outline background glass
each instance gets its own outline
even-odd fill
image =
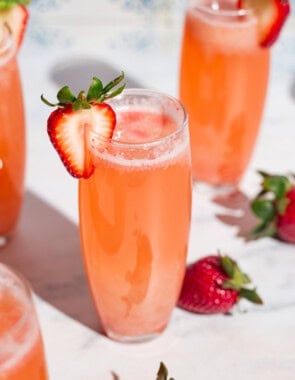
[[[220,10],[212,10],[211,1],[203,0],[191,0],[188,5],[186,15],[182,47],[180,82],[180,97],[188,111],[190,118],[190,129],[193,178],[214,185],[236,185],[245,171],[254,147],[262,115],[267,88],[269,72],[269,49],[261,48],[258,44],[257,27],[257,21],[252,13],[240,12],[236,10],[236,1],[230,0],[219,0]]]
[[[48,380],[47,372],[41,335],[33,303],[29,286],[23,278],[5,265],[0,264],[0,380]]]
[[[21,83],[17,60],[17,49],[10,34],[9,29],[5,26],[0,24],[0,58],[0,158],[0,241],[0,245],[4,245],[11,236],[16,226],[22,203],[24,188],[25,148],[25,127],[24,112]]]

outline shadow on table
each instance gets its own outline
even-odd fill
[[[64,313],[96,331],[101,331],[100,325],[90,297],[84,271],[80,250],[79,232],[77,226],[48,204],[31,192],[26,192],[22,213],[18,227],[14,237],[6,247],[0,249],[0,260],[18,270],[28,279],[37,295]]]
[[[257,219],[254,215],[250,207],[250,201],[246,194],[245,194],[239,190],[233,192],[225,195],[215,197],[213,200],[214,203],[224,208],[224,212],[220,212],[215,215],[218,220],[227,225],[231,226],[235,226],[238,228],[236,236],[243,239],[244,241],[248,242],[253,240],[253,238],[249,236],[250,231],[257,225]]]
[[[78,93],[81,89],[87,90],[93,76],[98,76],[105,85],[116,77],[120,75],[123,68],[119,68],[115,67],[110,64],[100,60],[92,58],[82,57],[77,58],[73,57],[70,57],[66,60],[60,61],[54,66],[52,68],[49,74],[51,79],[61,87],[68,84],[74,93]],[[126,87],[133,88],[140,88],[141,86],[137,81],[132,78],[125,71],[125,77],[124,82],[126,83]]]

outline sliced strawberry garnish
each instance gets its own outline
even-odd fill
[[[290,11],[290,5],[288,0],[239,0],[238,5],[240,9],[251,9],[257,17],[258,22],[259,38],[259,42],[260,46],[265,47],[270,47],[277,39],[280,33]]]
[[[15,5],[8,9],[0,9],[0,24],[6,24],[11,32],[17,47],[19,47],[22,43],[27,23],[29,15],[27,8],[23,5]]]
[[[86,128],[89,133],[91,144],[92,142],[97,150],[102,147],[111,139],[116,123],[116,116],[111,106],[103,101],[119,94],[123,91],[125,85],[111,91],[124,77],[124,72],[123,74],[104,87],[98,78],[94,78],[86,96],[85,92],[81,91],[77,97],[74,96],[68,86],[63,87],[57,95],[59,102],[56,104],[49,103],[42,95],[42,100],[47,104],[51,106],[58,106],[59,108],[52,112],[48,119],[47,128],[50,139],[53,145],[69,173],[74,177],[79,178],[89,178],[93,172],[94,168],[86,145]]]
[[[95,141],[100,141],[101,145],[111,138],[116,122],[116,116],[112,108],[107,103],[92,103],[90,109],[84,109],[73,112],[72,105],[68,105],[64,108],[60,108],[52,112],[48,120],[47,129],[51,141],[68,171],[73,177],[80,178],[88,178],[92,173],[94,168],[89,156],[86,152],[84,137],[86,127],[90,129],[100,138]]]

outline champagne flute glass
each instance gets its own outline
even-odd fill
[[[270,49],[259,47],[257,31],[257,20],[251,11],[238,10],[235,0],[222,0],[212,2],[208,0],[190,0],[187,7],[182,46],[180,78],[179,88],[180,92],[180,98],[187,109],[190,119],[190,135],[192,159],[192,174],[194,179],[211,185],[235,187],[239,182],[250,160],[256,140],[262,116],[269,75],[269,67]]]
[[[178,298],[185,270],[191,210],[191,176],[189,142],[186,113],[179,101],[169,96],[153,91],[137,89],[124,90],[124,94],[109,101],[117,116],[117,123],[113,138],[103,150],[97,147],[96,140],[100,138],[90,130],[86,133],[86,146],[95,168],[94,174],[88,179],[81,179],[79,184],[80,216],[80,228],[84,261],[92,296],[106,334],[113,339],[124,342],[133,342],[144,341],[159,335],[165,328]]]

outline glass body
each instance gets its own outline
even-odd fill
[[[177,302],[185,270],[191,210],[191,175],[188,132],[186,114],[181,104],[175,99],[155,92],[142,90],[126,90],[123,96],[112,100],[111,104],[117,115],[117,124],[114,137],[105,150],[100,151],[95,148],[95,137],[89,131],[87,145],[95,167],[94,173],[88,180],[80,180],[79,188],[81,237],[85,265],[92,295],[97,310],[107,335],[116,340],[129,342],[147,340],[162,332],[167,324],[173,308]]]
[[[8,238],[13,234],[19,215],[22,203],[24,188],[25,145],[25,132],[24,111],[21,84],[17,60],[17,52],[8,30],[0,24],[0,28],[3,28],[2,39],[0,42],[0,123],[0,223],[0,245],[5,243]]]
[[[220,10],[214,10],[209,6],[213,1],[199,0],[191,0],[187,8],[183,37],[180,76],[180,98],[187,109],[190,119],[190,135],[192,159],[192,170],[193,178],[214,185],[236,185],[245,171],[254,147],[262,115],[269,74],[269,50],[258,46],[257,21],[253,15],[244,11],[240,12],[236,10],[236,1],[230,0],[218,0]]]
[[[0,380],[48,380],[42,340],[38,323],[31,296],[31,292],[24,279],[3,264],[0,264]]]

